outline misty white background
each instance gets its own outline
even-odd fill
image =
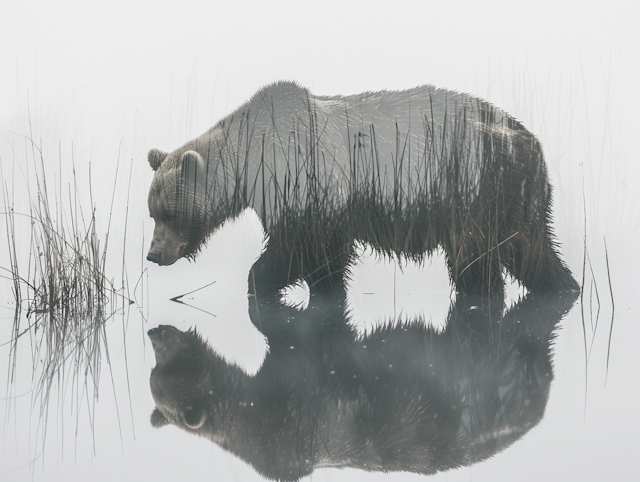
[[[157,268],[144,260],[153,228],[145,202],[152,173],[145,159],[150,147],[171,150],[206,130],[266,84],[281,79],[296,80],[316,94],[351,94],[367,90],[400,89],[428,83],[481,96],[510,112],[542,140],[555,193],[554,220],[564,259],[581,282],[585,235],[594,274],[587,267],[586,286],[591,294],[591,278],[597,283],[601,305],[600,326],[594,336],[587,304],[586,341],[594,340],[586,383],[583,332],[579,306],[564,320],[556,345],[556,376],[544,421],[508,450],[479,465],[433,476],[431,480],[632,480],[635,476],[639,351],[640,337],[636,282],[640,259],[637,253],[640,165],[638,144],[640,65],[639,9],[630,2],[282,2],[0,1],[0,155],[3,189],[13,189],[16,211],[27,209],[35,172],[28,136],[42,149],[48,179],[65,193],[75,170],[81,196],[96,208],[98,231],[103,240],[115,188],[114,217],[109,230],[110,278],[123,279],[136,303],[127,314],[114,319],[109,326],[112,375],[103,366],[98,402],[75,406],[69,391],[55,395],[48,412],[47,438],[42,450],[40,411],[31,398],[32,370],[29,340],[24,341],[18,375],[1,401],[0,480],[260,480],[251,469],[208,442],[171,428],[153,430],[148,421],[153,405],[147,380],[155,359],[143,333],[162,322],[183,328],[197,323],[215,347],[250,370],[258,368],[266,346],[246,316],[246,274],[261,248],[262,234],[250,217],[223,229],[194,265],[183,260],[169,268]],[[441,267],[398,269],[370,258],[356,268],[350,299],[362,323],[400,313],[421,313],[439,324],[446,314],[450,296]],[[420,476],[328,470],[314,472],[311,480],[418,480]],[[0,344],[8,342],[14,309],[10,282],[0,286]],[[604,380],[611,307],[603,237],[607,243],[616,308],[607,385]],[[193,301],[217,317],[176,306],[166,299],[216,280]],[[7,386],[8,346],[0,346],[0,384]],[[0,219],[0,266],[8,266],[4,219]],[[28,245],[29,226],[24,224],[17,232]]]

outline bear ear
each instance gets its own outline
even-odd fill
[[[156,171],[169,154],[161,150],[155,149],[151,149],[148,154],[148,161],[153,170]]]
[[[184,416],[185,424],[190,428],[194,430],[199,429],[204,423],[206,419],[205,411],[201,403],[195,402],[191,405],[186,407],[184,412]]]
[[[191,150],[182,154],[181,159],[181,175],[188,185],[192,185],[198,182],[202,184],[204,183],[205,169],[204,159],[196,152]]]
[[[151,416],[151,425],[156,428],[159,428],[169,424],[169,422],[162,412],[157,408],[155,408],[152,413]]]

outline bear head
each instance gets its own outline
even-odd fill
[[[207,190],[207,174],[204,161],[200,154],[192,150],[178,151],[168,154],[153,148],[149,153],[148,160],[155,173],[149,193],[148,204],[150,215],[155,220],[155,229],[147,259],[160,265],[171,265],[182,257],[194,257],[207,235],[205,217],[207,213],[206,205],[209,201]]]

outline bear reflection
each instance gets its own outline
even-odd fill
[[[149,381],[156,406],[150,421],[156,427],[171,424],[209,439],[251,465],[263,476],[279,480],[295,480],[320,467],[350,467],[373,471],[404,471],[427,474],[476,463],[508,447],[539,422],[544,413],[552,377],[550,347],[555,326],[574,303],[576,293],[552,297],[528,297],[503,314],[502,300],[483,306],[475,297],[462,297],[450,308],[445,331],[439,332],[419,320],[388,324],[364,336],[356,336],[350,327],[341,298],[313,296],[307,309],[302,312],[273,301],[254,305],[252,317],[258,315],[271,349],[255,377],[219,357],[195,331],[183,332],[167,324],[148,331],[157,359]]]

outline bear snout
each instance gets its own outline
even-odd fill
[[[148,330],[147,334],[151,341],[161,341],[162,339],[162,332],[160,327],[159,327]]]
[[[189,350],[187,343],[183,340],[183,332],[170,325],[160,325],[156,328],[150,329],[147,334],[152,344],[156,360],[156,367],[164,366],[185,350]]]
[[[157,264],[160,266],[168,266],[173,264],[182,256],[183,248],[179,247],[177,250],[159,251],[150,250],[147,256],[147,260]]]
[[[179,258],[185,255],[185,243],[180,232],[165,223],[160,223],[156,222],[154,233],[148,253],[147,260],[162,266],[166,266],[171,265],[176,262]]]
[[[147,260],[160,265],[161,263],[161,253],[153,252],[150,251],[147,256]]]

